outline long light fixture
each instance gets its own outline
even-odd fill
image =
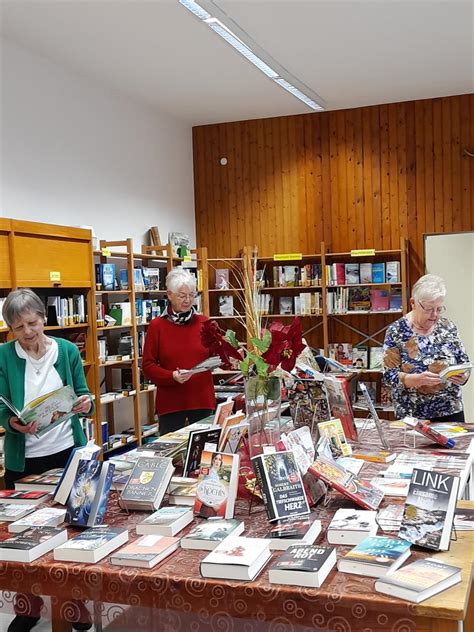
[[[201,0],[200,5],[194,0],[177,0],[182,5],[209,27],[229,44],[240,54],[273,81],[316,112],[325,109],[316,99],[321,100],[315,94],[308,96],[313,92],[294,78],[259,47],[251,39],[237,24],[233,24],[250,43],[247,43],[230,29],[221,19],[228,17],[210,0]],[[201,3],[211,7],[214,14],[219,13],[220,19],[204,8]],[[301,84],[301,89],[290,83],[290,78],[296,83]],[[268,63],[262,59],[262,53],[267,59]],[[255,51],[256,47],[260,49],[258,55]]]

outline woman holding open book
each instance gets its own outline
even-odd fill
[[[187,269],[177,268],[169,273],[166,278],[168,305],[164,313],[150,323],[146,336],[143,354],[143,370],[145,377],[157,386],[156,407],[161,435],[177,430],[187,423],[194,423],[211,414],[215,407],[214,385],[210,371],[194,373],[188,370],[209,357],[209,350],[201,343],[201,329],[206,317],[197,313],[193,306],[196,295],[196,279]]]
[[[410,301],[411,311],[391,325],[387,330],[383,350],[384,381],[391,386],[394,405],[397,417],[411,416],[432,421],[464,422],[464,417],[461,386],[467,382],[471,371],[467,368],[448,378],[443,377],[442,372],[448,367],[465,363],[469,368],[469,361],[455,324],[445,317],[445,307],[446,287],[444,281],[439,276],[428,274],[421,277],[413,287]]]
[[[25,405],[40,397],[67,385],[71,386],[78,398],[72,410],[75,414],[72,418],[37,436],[37,423],[23,424],[6,405],[0,402],[0,424],[6,429],[5,448],[5,458],[6,464],[5,481],[7,489],[14,489],[14,481],[30,474],[39,474],[57,467],[64,467],[74,446],[84,445],[86,441],[77,413],[87,414],[91,412],[92,402],[86,382],[79,350],[74,344],[64,339],[47,337],[44,332],[45,307],[41,299],[31,289],[21,289],[10,292],[3,306],[3,317],[15,339],[0,346],[0,394],[9,399],[20,412]]]

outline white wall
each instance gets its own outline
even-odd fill
[[[426,271],[440,276],[445,280],[447,287],[447,296],[446,300],[447,316],[457,325],[460,335],[471,361],[474,361],[474,232],[426,236],[425,251]],[[466,421],[474,422],[474,374],[463,388],[463,396]]]
[[[151,225],[158,225],[162,239],[166,240],[169,229],[187,232],[195,244],[195,232],[192,165],[192,131],[188,125],[139,103],[68,70],[7,40],[1,40],[0,215],[21,219],[68,225],[92,225],[98,238],[114,240],[132,237],[137,246],[145,242],[145,233]]]

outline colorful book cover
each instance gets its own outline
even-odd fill
[[[353,346],[352,351],[352,367],[360,369],[364,369],[368,368],[368,348],[365,346]]]
[[[318,572],[328,559],[334,553],[336,549],[332,547],[305,545],[295,545],[286,550],[275,563],[271,569],[308,572]]]
[[[121,495],[121,501],[126,505],[128,502],[141,504],[154,505],[156,501],[160,501],[165,492],[172,474],[174,470],[171,459],[167,457],[151,456],[153,457],[140,456],[136,462],[129,479]]]
[[[165,506],[167,507],[162,507],[153,513],[144,520],[142,524],[149,525],[169,526],[182,517],[182,516],[190,513],[190,508],[186,506]]]
[[[234,536],[230,535],[223,541],[210,553],[205,558],[203,562],[217,564],[235,564],[243,566],[251,566],[265,550],[268,550],[269,544],[268,540],[257,538],[250,538],[242,536]]]
[[[419,559],[398,569],[383,578],[383,582],[418,592],[422,592],[435,586],[445,580],[461,571],[459,567],[454,566],[428,559]]]
[[[371,292],[369,287],[361,287],[349,288],[348,301],[348,311],[369,311],[371,308]]]
[[[220,438],[223,429],[219,426],[205,430],[200,430],[190,433],[189,437],[187,450],[183,470],[183,477],[198,476],[201,460],[201,456],[206,444],[212,444],[218,446]],[[229,403],[233,406],[233,402]],[[226,415],[223,411],[222,415]]]
[[[265,535],[265,538],[270,539],[302,539],[311,528],[316,519],[316,515],[309,515],[311,516],[292,517],[276,521]]]
[[[352,452],[351,446],[347,442],[345,434],[343,429],[341,419],[331,419],[333,420],[318,423],[319,435],[328,438],[330,448],[333,456],[335,459],[341,456],[350,456]]]
[[[354,420],[354,416],[350,402],[349,387],[347,380],[343,377],[340,379],[336,377],[328,376],[324,376],[324,385],[327,395],[332,417],[340,419],[342,423],[346,437],[351,440],[357,441],[357,432]]]
[[[71,538],[59,547],[61,550],[66,549],[74,549],[79,550],[92,551],[101,547],[123,533],[128,531],[122,528],[103,526],[105,527],[96,527],[88,529]]]
[[[345,555],[343,559],[349,561],[360,562],[381,567],[390,568],[395,561],[410,549],[410,544],[403,540],[396,538],[391,538],[384,536],[369,536]]]
[[[345,282],[347,285],[354,284],[360,284],[360,272],[359,263],[345,263]]]
[[[77,472],[68,501],[65,521],[71,525],[80,526],[93,526],[88,524],[92,514],[92,508],[98,489],[102,466],[102,462],[94,459],[90,460],[80,459]]]
[[[116,560],[125,560],[139,562],[152,562],[156,557],[166,553],[167,551],[170,553],[178,547],[179,539],[174,537],[147,534],[141,537],[114,553],[112,557]]]
[[[192,540],[221,541],[228,537],[228,536],[242,525],[241,521],[233,519],[227,520],[221,519],[223,520],[215,520],[205,521],[195,526],[182,540]]]
[[[372,264],[372,283],[385,283],[385,262],[377,262]]]
[[[237,484],[239,461],[239,455],[219,452],[202,451],[194,507],[194,513],[199,516],[207,518],[212,517],[217,517],[229,519],[233,517],[235,500],[237,492]]]
[[[388,311],[390,307],[390,294],[389,290],[376,288],[372,287],[370,292],[371,308],[372,311]]]

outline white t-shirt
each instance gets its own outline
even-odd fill
[[[24,351],[17,340],[15,344],[15,351],[19,357],[25,359],[24,405],[39,397],[63,386],[63,382],[54,365],[58,357],[58,344],[53,338],[44,356],[38,360],[32,358]],[[46,456],[60,452],[74,445],[71,421],[67,420],[39,437],[31,434],[25,434],[25,458],[33,458]]]

